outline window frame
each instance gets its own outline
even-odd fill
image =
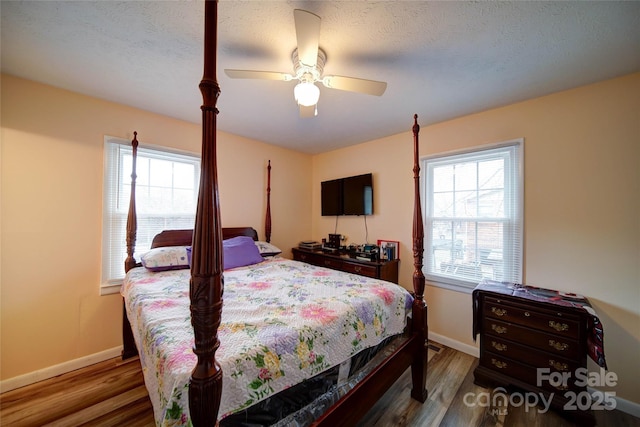
[[[103,207],[102,220],[102,227],[100,295],[107,295],[119,293],[124,277],[124,258],[126,258],[126,226],[129,204],[129,197],[122,197],[130,192],[123,189],[130,186],[130,171],[125,170],[124,157],[132,152],[131,142],[121,138],[105,136],[104,141]],[[148,157],[193,165],[195,169],[193,186],[194,196],[194,202],[197,201],[200,172],[200,155],[158,146],[144,144],[140,143],[138,147],[138,160],[144,157]],[[183,217],[182,221],[191,223],[195,222],[196,202],[192,213],[178,213],[171,215],[164,213],[144,214],[144,208],[140,206],[142,198],[138,197],[136,202],[138,222],[139,227],[135,251],[135,257],[139,262],[141,253],[146,252],[149,248],[142,243],[140,225],[144,218],[178,218]],[[138,174],[136,190],[140,193],[141,185],[140,168],[137,169]],[[114,275],[119,268],[123,274]],[[123,255],[121,264],[117,261]],[[172,183],[171,189],[175,188]],[[173,228],[168,225],[167,229]]]
[[[509,177],[505,176],[504,189],[508,186],[517,186],[517,194],[512,199],[514,206],[511,206],[512,216],[503,218],[496,221],[497,218],[475,216],[457,218],[463,222],[487,222],[492,219],[496,222],[502,222],[507,224],[508,232],[503,235],[503,259],[510,263],[509,267],[513,273],[512,281],[522,283],[523,275],[524,247],[524,138],[518,138],[497,143],[488,144],[460,150],[456,150],[422,157],[420,163],[422,173],[420,178],[424,227],[424,256],[423,273],[429,285],[470,294],[479,282],[439,274],[435,274],[435,270],[432,266],[435,261],[433,243],[432,222],[437,219],[431,213],[431,205],[433,198],[433,186],[429,176],[433,164],[446,162],[460,164],[465,160],[474,161],[484,155],[491,155],[499,151],[513,150],[511,162],[504,167],[510,167]],[[508,236],[514,236],[510,242]]]

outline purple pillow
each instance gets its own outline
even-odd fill
[[[260,251],[251,237],[245,236],[240,236],[228,239],[223,241],[224,270],[244,266],[255,264],[264,261],[264,259],[260,253]],[[187,248],[188,263],[191,265],[192,247]]]
[[[237,236],[223,241],[224,257],[224,270],[259,263],[265,260],[251,237],[245,236]]]

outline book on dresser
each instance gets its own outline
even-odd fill
[[[587,388],[580,379],[585,375],[588,355],[602,368],[606,369],[603,344],[603,330],[598,317],[586,298],[553,290],[511,283],[484,280],[473,290],[473,339],[480,335],[480,362],[474,373],[474,383],[484,387],[503,387],[513,393],[520,393],[520,397],[540,398],[540,405],[548,401],[547,409],[552,408],[583,425],[594,425],[595,419],[590,406],[576,405],[580,398],[586,396]]]

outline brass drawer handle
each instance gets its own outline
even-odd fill
[[[504,369],[507,368],[507,363],[493,358],[491,359],[491,363],[495,366],[500,369]]]
[[[498,351],[506,351],[507,349],[507,344],[497,343],[494,341],[491,342],[492,347]]]
[[[363,269],[359,266],[356,266],[354,269],[354,270],[356,273],[360,273],[362,270]]]
[[[557,342],[554,340],[549,340],[548,342],[549,346],[550,346],[555,349],[561,351],[567,350],[569,347],[569,345],[565,343]]]
[[[525,312],[524,315],[526,317],[530,317],[530,313],[529,312]]]
[[[507,332],[507,328],[506,327],[494,324],[491,325],[492,330],[499,334],[503,334]]]
[[[566,324],[553,321],[549,321],[549,326],[559,332],[563,331],[567,331],[569,328],[570,327]]]
[[[550,359],[549,361],[549,365],[559,371],[568,371],[568,364],[555,361],[555,360]]]
[[[325,266],[329,266],[331,263],[332,262],[328,260],[324,260],[324,264]]]
[[[492,307],[491,309],[492,313],[493,313],[498,316],[501,317],[507,314],[507,312],[505,309],[495,308],[497,307]]]

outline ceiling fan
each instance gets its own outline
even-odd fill
[[[297,47],[292,54],[292,58],[294,74],[264,71],[225,69],[225,74],[231,78],[248,79],[259,79],[289,81],[298,80],[299,82],[294,89],[294,97],[300,108],[300,117],[307,118],[317,116],[317,108],[320,92],[316,82],[321,82],[325,87],[335,89],[380,96],[385,92],[387,83],[378,81],[333,75],[326,76],[322,75],[326,59],[326,54],[319,46],[320,25],[321,17],[304,10],[296,9],[294,15],[297,43]]]

